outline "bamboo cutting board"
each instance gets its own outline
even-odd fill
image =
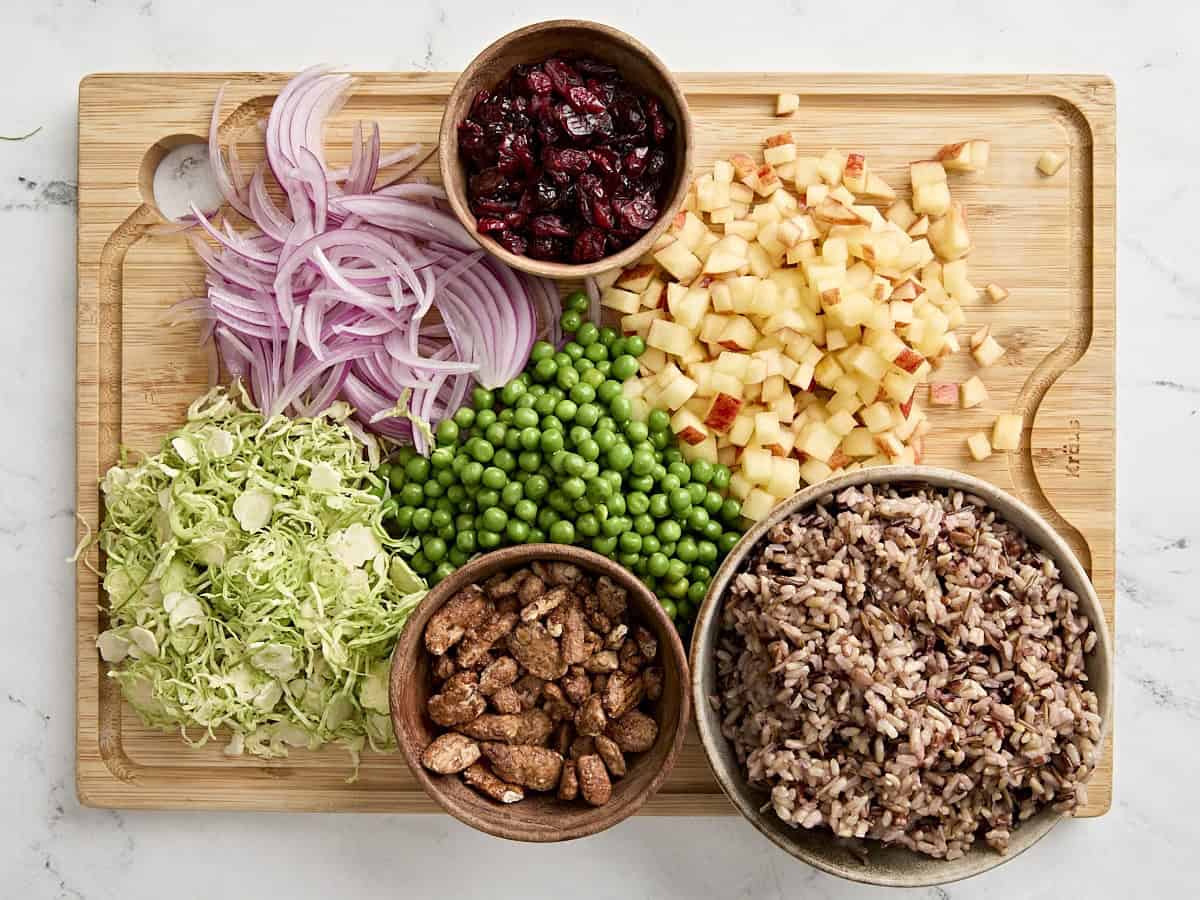
[[[795,130],[802,155],[819,155],[830,147],[865,152],[873,169],[895,187],[908,186],[907,161],[927,157],[943,143],[980,137],[992,141],[991,166],[984,175],[951,175],[952,189],[969,214],[975,247],[970,263],[974,283],[997,282],[1012,292],[999,306],[982,299],[966,309],[971,327],[989,323],[1008,355],[984,375],[991,397],[983,408],[965,411],[934,409],[925,462],[968,470],[1017,495],[1052,521],[1090,572],[1112,627],[1114,593],[1114,326],[1115,114],[1112,82],[1093,76],[958,76],[699,74],[680,77],[694,115],[698,166],[737,151],[757,150],[765,136]],[[258,128],[286,76],[273,74],[135,75],[90,76],[80,85],[77,379],[77,498],[79,514],[94,527],[100,518],[98,481],[123,445],[152,452],[206,385],[207,365],[192,327],[166,328],[160,316],[173,302],[202,292],[203,270],[182,235],[149,235],[146,228],[159,222],[150,191],[154,167],[169,148],[206,137],[213,95],[227,81],[221,132],[250,164],[262,157]],[[358,781],[348,785],[349,760],[342,750],[296,751],[287,760],[226,759],[217,743],[197,750],[140,724],[105,674],[94,643],[103,622],[103,592],[91,570],[77,569],[77,787],[83,803],[105,807],[395,811],[433,810],[398,755],[365,754]],[[369,74],[326,133],[332,165],[347,159],[354,119],[379,120],[386,147],[416,141],[434,147],[444,102],[455,78],[448,74]],[[712,777],[694,731],[673,774],[645,811],[660,814],[719,814],[733,811]],[[1007,410],[1025,414],[1022,450],[973,464],[965,451],[964,438]],[[1112,803],[1111,742],[1081,815],[1103,815]],[[1068,152],[1070,163],[1052,179],[1037,174],[1034,163],[1046,148]],[[773,118],[776,93],[799,92],[802,111],[790,119]],[[965,380],[975,367],[964,352],[942,371],[949,379]],[[421,172],[436,179],[436,160],[429,160]]]

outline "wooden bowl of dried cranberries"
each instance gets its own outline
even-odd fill
[[[662,785],[681,751],[688,721],[688,667],[682,641],[653,594],[633,575],[609,559],[579,547],[535,543],[496,551],[468,563],[434,587],[410,617],[393,656],[390,689],[391,714],[399,746],[424,791],[447,812],[474,828],[508,839],[537,842],[563,841],[597,833],[633,814]]]
[[[578,19],[538,23],[505,35],[483,50],[465,69],[449,97],[442,122],[439,148],[441,174],[453,211],[479,244],[513,268],[548,278],[578,278],[633,264],[650,250],[683,203],[689,186],[692,150],[691,120],[683,93],[663,62],[633,37],[607,26]]]

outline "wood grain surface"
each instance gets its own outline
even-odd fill
[[[988,324],[1009,353],[984,375],[991,397],[983,408],[965,411],[933,409],[925,463],[965,469],[1014,493],[1052,520],[1090,573],[1111,625],[1114,599],[1115,445],[1114,325],[1115,116],[1113,84],[1100,76],[819,75],[748,73],[680,75],[694,119],[696,171],[732,152],[758,149],[765,137],[785,129],[795,131],[802,155],[818,155],[832,146],[866,153],[873,169],[898,189],[907,186],[907,164],[952,141],[982,137],[992,142],[991,164],[985,175],[951,175],[952,191],[966,206],[975,243],[970,270],[974,283],[998,282],[1012,293],[1001,305],[982,300],[965,308],[971,325]],[[77,497],[79,514],[94,527],[100,515],[99,477],[116,461],[120,445],[152,451],[206,384],[206,361],[193,326],[167,327],[161,317],[172,302],[201,293],[204,271],[182,235],[150,235],[148,227],[160,222],[148,189],[157,160],[180,141],[205,137],[215,90],[227,82],[221,132],[250,164],[263,157],[258,129],[285,74],[114,74],[91,76],[80,85],[77,378]],[[82,564],[77,569],[77,787],[82,802],[110,807],[395,811],[434,810],[398,754],[365,754],[357,782],[347,783],[349,760],[344,751],[294,752],[287,760],[227,759],[217,742],[192,750],[178,736],[145,729],[119,696],[94,647],[104,621],[104,596],[96,576]],[[354,119],[379,120],[386,147],[417,140],[433,148],[453,74],[364,74],[354,96],[326,130],[331,164],[345,164]],[[667,784],[643,809],[647,813],[697,815],[733,812],[714,781],[693,731]],[[964,438],[1009,409],[1025,414],[1021,451],[973,464],[964,447]],[[1102,815],[1112,803],[1112,744],[1092,782],[1084,816]],[[1071,163],[1051,179],[1035,172],[1036,159],[1046,148],[1067,152]],[[801,111],[787,120],[773,117],[775,95],[783,90],[800,94]],[[951,379],[964,380],[975,366],[964,352],[942,370]],[[429,159],[420,173],[437,179],[437,159]]]

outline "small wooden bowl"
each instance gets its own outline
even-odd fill
[[[499,38],[481,52],[462,72],[446,103],[440,131],[439,154],[441,176],[452,207],[459,220],[483,248],[513,268],[551,279],[579,278],[630,265],[647,253],[674,217],[685,198],[689,186],[693,147],[691,117],[682,91],[664,63],[639,41],[615,28],[582,20],[555,20],[530,25]],[[467,176],[459,154],[457,127],[465,118],[478,91],[495,87],[516,64],[539,61],[559,51],[577,50],[616,66],[624,79],[657,96],[676,123],[671,149],[674,180],[664,195],[659,220],[639,240],[619,252],[592,263],[574,264],[544,261],[512,254],[489,236],[479,233],[466,196]]]
[[[733,748],[721,732],[721,715],[707,699],[716,692],[715,654],[725,593],[751,552],[777,523],[851,486],[905,484],[962,491],[979,497],[1056,561],[1064,585],[1078,595],[1080,608],[1097,632],[1099,641],[1085,663],[1090,688],[1097,694],[1102,722],[1102,746],[1111,723],[1113,656],[1112,644],[1099,600],[1083,568],[1067,544],[1046,520],[1013,496],[980,479],[951,470],[924,466],[892,466],[864,469],[808,487],[787,499],[746,533],[723,562],[697,615],[691,650],[693,700],[702,746],[720,785],[741,814],[765,837],[793,856],[825,872],[857,882],[892,887],[924,887],[953,882],[985,872],[1015,858],[1047,834],[1064,816],[1047,806],[1012,831],[1008,852],[1004,856],[977,842],[963,857],[949,861],[932,858],[898,846],[886,847],[875,841],[839,839],[827,830],[795,828],[782,822],[768,804],[768,793],[748,783]]]
[[[681,640],[653,594],[625,568],[587,549],[555,544],[531,544],[494,551],[466,564],[431,590],[411,616],[395,648],[390,680],[390,706],[394,729],[405,760],[427,794],[447,812],[470,826],[498,837],[528,842],[553,842],[569,840],[601,832],[636,812],[666,779],[680,752],[687,728],[689,679],[686,655]],[[561,801],[552,793],[527,792],[524,801],[506,805],[489,800],[466,785],[458,775],[437,775],[421,766],[420,753],[443,729],[433,723],[425,711],[432,692],[431,658],[424,646],[424,630],[432,614],[466,585],[482,582],[497,572],[520,568],[535,561],[572,563],[594,575],[605,575],[628,591],[631,618],[649,628],[657,637],[664,676],[663,694],[652,709],[660,730],[653,746],[644,753],[629,755],[627,775],[613,781],[611,801],[600,807],[588,806],[583,800]]]

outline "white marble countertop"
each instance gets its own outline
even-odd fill
[[[1119,587],[1117,780],[1114,808],[1102,819],[1065,823],[1019,861],[966,883],[923,892],[930,897],[1193,896],[1200,871],[1200,791],[1192,742],[1200,739],[1200,676],[1194,663],[1200,613],[1191,608],[1198,568],[1200,482],[1178,464],[1200,457],[1200,279],[1187,203],[1200,201],[1200,126],[1186,92],[1200,84],[1200,58],[1190,37],[1200,30],[1197,8],[1158,0],[1018,0],[1008,3],[760,0],[748,6],[699,0],[657,5],[625,0],[514,3],[279,0],[207,0],[13,0],[0,4],[0,134],[41,133],[22,143],[0,143],[0,273],[7,326],[0,330],[0,417],[7,435],[0,460],[0,567],[6,586],[0,645],[0,895],[14,897],[120,898],[213,896],[366,897],[420,896],[777,897],[859,897],[878,892],[820,875],[772,847],[739,818],[632,820],[604,835],[559,847],[516,846],[478,835],[446,817],[127,813],[82,809],[74,798],[73,572],[64,562],[73,539],[76,88],[83,74],[107,70],[291,70],[325,59],[364,69],[457,69],[489,40],[525,21],[576,14],[604,20],[637,34],[679,70],[1069,71],[1109,73],[1116,80],[1119,112]]]

